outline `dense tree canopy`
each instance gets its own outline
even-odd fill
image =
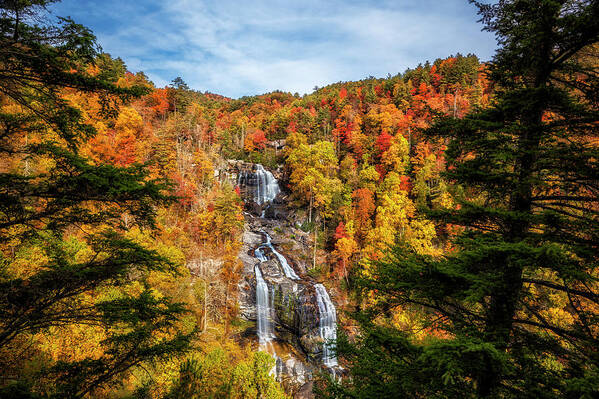
[[[180,76],[159,89],[141,72],[132,74],[122,60],[101,52],[91,31],[69,19],[53,17],[46,12],[52,0],[0,0],[0,396],[7,397],[286,397],[272,375],[272,358],[251,348],[252,323],[239,318],[236,298],[243,271],[238,256],[246,211],[256,209],[228,176],[227,158],[261,163],[276,174],[289,207],[288,222],[310,234],[276,233],[311,249],[305,260],[309,280],[324,282],[338,308],[340,363],[347,371],[341,380],[321,384],[322,394],[334,397],[595,397],[599,386],[597,252],[598,237],[597,106],[598,4],[589,0],[501,0],[493,4],[477,3],[485,28],[496,34],[500,47],[492,62],[482,64],[475,55],[457,55],[425,63],[394,76],[334,83],[303,96],[278,91],[236,100],[191,89]],[[351,320],[343,310],[359,309]]]
[[[94,37],[89,31],[69,20],[61,20],[58,25],[34,25],[48,2],[3,1],[0,23],[0,102],[0,149],[3,165],[0,171],[0,243],[2,250],[0,281],[0,345],[3,349],[17,352],[27,350],[28,338],[41,331],[76,325],[103,327],[102,353],[93,357],[49,363],[32,388],[38,392],[65,397],[79,397],[115,382],[115,378],[142,362],[168,357],[183,351],[189,346],[189,332],[175,331],[175,324],[185,311],[181,305],[153,295],[149,289],[141,289],[138,293],[121,290],[102,295],[100,289],[128,282],[132,274],[173,269],[172,261],[125,236],[122,221],[124,214],[138,227],[155,227],[155,206],[168,204],[170,199],[165,181],[148,179],[147,172],[140,166],[119,167],[107,164],[95,164],[80,154],[79,147],[96,132],[84,118],[80,110],[64,97],[65,91],[97,96],[100,114],[106,117],[117,114],[119,103],[144,93],[146,88],[135,86],[122,88],[106,73],[93,73],[93,66],[98,55]],[[2,375],[16,378],[2,389],[3,397],[14,397],[22,384],[23,358],[3,359]],[[79,228],[82,232],[75,237],[68,232]]]
[[[416,255],[402,242],[385,259],[374,264],[370,275],[361,281],[362,288],[376,297],[376,305],[361,319],[365,331],[357,346],[347,346],[353,379],[344,387],[333,387],[336,396],[379,397],[596,397],[599,377],[597,322],[599,318],[597,277],[598,189],[597,105],[595,96],[597,59],[590,60],[599,39],[599,3],[592,1],[506,0],[493,5],[477,3],[486,28],[495,33],[501,46],[488,68],[490,78],[498,84],[492,106],[469,113],[462,119],[443,117],[425,132],[432,139],[447,139],[445,179],[456,189],[458,207],[428,212],[432,217],[460,228],[452,251],[441,256]],[[438,337],[418,340],[384,322],[397,306],[419,311],[425,327],[435,331]]]

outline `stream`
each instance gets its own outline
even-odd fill
[[[244,279],[240,285],[240,310],[243,318],[256,321],[256,334],[259,348],[273,356],[277,362],[271,373],[296,397],[311,397],[311,383],[314,372],[322,367],[334,374],[339,367],[335,353],[337,320],[335,307],[325,287],[306,275],[307,267],[299,255],[309,247],[308,234],[295,228],[288,221],[264,216],[272,213],[271,207],[283,208],[285,202],[279,199],[281,191],[277,179],[261,165],[242,164],[228,173],[229,178],[237,183],[245,200],[253,202],[253,213],[246,213],[246,225],[243,238],[243,246],[240,257],[244,265]],[[283,242],[286,248],[292,247],[289,253],[282,249]]]

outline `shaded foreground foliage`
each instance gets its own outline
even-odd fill
[[[461,191],[458,208],[428,212],[431,217],[461,229],[453,242],[456,250],[440,256],[414,254],[401,241],[384,259],[377,261],[358,283],[364,298],[369,298],[372,305],[357,316],[363,331],[354,344],[340,341],[340,353],[348,361],[351,376],[341,384],[330,382],[324,394],[334,397],[415,397],[590,398],[599,395],[599,286],[598,282],[599,210],[599,143],[597,135],[597,44],[599,37],[599,3],[595,1],[539,0],[503,0],[492,6],[476,2],[486,29],[496,34],[500,47],[489,67],[489,77],[498,84],[494,102],[488,109],[476,110],[461,119],[441,118],[425,133],[431,138],[447,140],[445,178]],[[398,308],[418,313],[430,335],[418,339],[396,325],[391,316]]]
[[[164,398],[169,399],[187,398],[191,399],[210,398],[254,398],[283,399],[287,397],[282,389],[275,381],[270,374],[275,364],[274,358],[265,352],[256,352],[249,361],[233,366],[224,351],[216,349],[210,352],[203,359],[191,359],[182,365],[179,378],[171,390]]]
[[[149,178],[143,166],[120,167],[92,162],[80,154],[79,147],[96,132],[79,110],[63,98],[66,91],[98,97],[100,117],[111,118],[118,110],[118,105],[148,91],[142,86],[119,87],[109,68],[100,73],[90,73],[91,68],[100,58],[94,36],[85,28],[68,19],[62,19],[56,24],[44,20],[44,7],[52,1],[0,1],[0,155],[3,164],[0,174],[0,345],[5,356],[1,362],[0,397],[80,397],[119,382],[117,378],[134,366],[179,354],[189,349],[192,332],[175,332],[174,325],[187,311],[166,297],[156,297],[142,282],[147,271],[175,271],[170,260],[124,236],[126,229],[134,226],[154,228],[156,207],[172,202],[167,181]],[[95,326],[104,336],[96,356],[72,361],[44,362],[37,372],[25,369],[27,356],[6,356],[27,353],[33,335],[41,331],[75,325]],[[137,279],[143,287],[136,293],[117,288]],[[65,241],[66,233],[80,231],[75,251],[71,241]],[[115,287],[111,294],[101,289]],[[123,222],[123,215],[127,215],[127,227]]]
[[[91,32],[65,18],[56,24],[43,20],[45,1],[1,1],[0,96],[0,240],[2,256],[0,279],[0,383],[4,397],[65,397],[125,395],[145,383],[138,396],[280,397],[284,395],[268,374],[272,365],[263,354],[253,356],[229,340],[237,324],[238,236],[243,224],[241,200],[231,185],[220,184],[214,171],[224,157],[240,157],[274,166],[282,161],[293,203],[318,242],[310,258],[312,276],[360,288],[364,312],[357,317],[362,333],[352,343],[340,333],[339,349],[350,366],[351,378],[328,386],[330,395],[341,397],[593,397],[597,384],[596,162],[597,80],[596,68],[597,4],[592,1],[501,1],[495,6],[479,5],[487,27],[497,33],[502,47],[491,65],[481,65],[475,55],[440,59],[393,77],[333,84],[304,97],[279,92],[236,100],[194,92],[178,77],[169,88],[155,89],[142,73],[130,75],[122,62],[99,53]],[[202,345],[226,348],[194,355],[176,371],[197,325]],[[190,313],[167,297],[171,294],[191,305]],[[171,198],[164,176],[170,176],[178,200]],[[465,119],[442,118],[425,134],[437,113]],[[327,262],[320,262],[321,248],[332,252]],[[385,246],[396,239],[400,245],[385,254]],[[213,260],[225,248],[222,264]],[[273,140],[285,139],[281,149]]]

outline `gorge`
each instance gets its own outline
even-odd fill
[[[259,349],[269,353],[276,359],[275,373],[278,380],[284,383],[290,391],[296,391],[303,385],[310,383],[314,373],[323,366],[332,372],[339,367],[335,354],[336,324],[336,309],[324,285],[312,279],[307,273],[310,262],[305,262],[311,250],[307,233],[297,228],[282,216],[285,205],[284,196],[274,175],[259,165],[236,162],[230,164],[227,174],[230,181],[236,182],[246,203],[245,224],[242,249],[238,257],[244,262],[239,300],[242,318],[255,322]]]

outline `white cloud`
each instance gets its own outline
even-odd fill
[[[96,19],[120,22],[117,26],[107,23],[104,27],[91,25],[105,50],[124,59],[131,70],[143,70],[160,86],[180,75],[191,87],[235,97],[279,89],[299,93],[310,92],[315,85],[321,86],[335,81],[360,79],[370,75],[383,76],[389,73],[394,74],[422,62],[458,52],[473,52],[487,60],[492,54],[494,42],[489,33],[481,33],[473,7],[460,0],[438,2],[423,0],[416,7],[413,2],[356,1],[350,2],[305,0],[301,2],[270,0],[241,2],[237,1],[202,1],[180,0],[146,2],[139,8],[130,4],[120,13],[116,1],[108,0],[114,7],[88,9]],[[78,0],[64,0],[66,8],[70,2]]]

